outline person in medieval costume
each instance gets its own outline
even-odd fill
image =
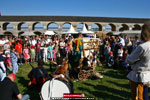
[[[77,77],[78,75],[78,68],[81,57],[83,46],[82,47],[83,42],[82,35],[81,33],[78,34],[78,38],[75,38],[73,42],[73,53],[74,51],[71,64],[72,68],[71,72],[71,76],[76,79],[79,77]]]

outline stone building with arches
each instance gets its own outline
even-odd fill
[[[147,21],[150,21],[150,19],[142,18],[124,18],[106,17],[95,17],[77,16],[0,16],[0,35],[12,35],[10,34],[17,36],[27,31],[33,32],[37,34],[41,34],[48,30],[52,30],[57,32],[60,33],[63,31],[67,30],[70,26],[71,23],[75,29],[76,30],[80,30],[83,24],[85,24],[87,29],[89,30],[96,31],[105,32],[103,33],[112,32],[116,32],[128,30],[132,31],[137,30],[141,30],[142,25]]]

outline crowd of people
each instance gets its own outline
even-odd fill
[[[60,37],[59,35],[49,36],[40,36],[36,35],[38,36],[33,36],[31,37],[27,36],[23,38],[11,37],[6,38],[5,36],[0,38],[0,82],[1,80],[0,84],[5,85],[5,80],[8,78],[9,74],[9,73],[14,76],[18,73],[19,66],[23,64],[24,63],[26,64],[30,62],[38,62],[44,61],[43,62],[39,64],[40,65],[44,64],[42,63],[45,62],[57,62],[57,64],[58,66],[63,64],[63,62],[62,61],[59,65],[58,62],[60,61],[56,61],[56,58],[63,58],[70,59],[73,54],[73,42],[71,42],[75,39],[73,37],[69,35]],[[35,83],[34,79],[31,75],[28,76],[31,80],[28,85],[30,85],[34,82]],[[37,69],[42,69],[44,68],[39,66]],[[82,36],[80,33],[79,37],[81,38]],[[75,53],[81,56],[81,54],[78,54],[78,52]],[[51,76],[56,76],[55,74]],[[79,58],[81,57],[76,56]],[[16,96],[17,98],[17,93]],[[23,98],[22,100],[24,100]],[[77,44],[77,41],[76,42]],[[77,48],[78,50],[78,47]],[[79,51],[80,53],[80,50]]]
[[[111,36],[106,37],[102,42],[101,46],[101,50],[100,50],[102,55],[101,57],[101,61],[105,62],[107,66],[115,68],[115,69],[119,67],[125,67],[129,73],[127,76],[127,77],[130,81],[131,91],[132,100],[149,100],[148,93],[148,88],[150,85],[150,77],[149,79],[150,71],[150,55],[149,57],[150,51],[150,44],[149,46],[150,40],[150,23],[148,22],[142,26],[142,29],[140,38],[136,37],[132,38],[133,37],[124,37],[124,38],[120,36],[117,37]],[[103,60],[104,59],[106,60]]]
[[[27,36],[23,39],[15,37],[11,39],[11,37],[10,36],[7,40],[5,37],[3,37],[0,39],[1,53],[5,58],[5,63],[7,70],[5,71],[10,71],[12,70],[15,75],[18,71],[18,65],[22,65],[24,61],[24,63],[34,62],[34,61],[38,62],[39,59],[41,59],[45,62],[47,62],[51,60],[54,61],[56,61],[56,56],[59,56],[66,57],[68,53],[72,51],[72,37],[65,37],[65,39],[59,39],[59,37],[57,36],[50,37],[48,36],[42,37],[44,36],[35,36],[29,37]]]
[[[82,38],[82,34],[79,34],[78,38],[75,38],[69,34],[70,35],[65,35],[61,36],[57,35],[51,36],[43,36],[45,35],[37,36],[39,35],[28,37],[30,36],[25,36],[24,38],[18,37],[20,38],[14,37],[7,37],[9,38],[1,37],[0,40],[0,81],[2,82],[7,79],[8,82],[9,77],[12,77],[12,73],[14,75],[18,73],[18,67],[24,63],[35,62],[39,62],[39,60],[43,60],[45,62],[57,62],[57,58],[60,57],[68,59],[70,64],[72,68],[72,77],[77,78],[76,74],[76,69],[79,65],[81,57],[82,49],[83,49],[82,42],[83,42]],[[132,53],[132,51],[136,51],[135,50],[139,51],[142,48],[139,48],[143,42],[144,41],[148,41],[149,43],[149,36],[147,40],[144,40],[146,38],[144,34],[142,40],[139,37],[135,36],[136,37],[118,36],[113,36],[99,37],[99,49],[97,52],[93,52],[93,56],[91,57],[86,57],[87,59],[81,64],[85,64],[85,66],[87,66],[91,65],[97,62],[94,60],[97,60],[102,63],[107,65],[109,67],[116,69],[120,67],[125,67],[128,71],[132,69],[134,69],[130,66],[135,62],[139,62],[137,61],[143,58],[138,58],[134,61],[135,55],[137,55],[142,52],[134,52],[134,57]],[[135,98],[135,94],[134,93],[132,98]],[[17,96],[19,94],[18,90],[17,92]],[[132,90],[132,94],[134,91],[135,90]],[[132,99],[134,100],[138,100],[139,99]],[[144,65],[148,67],[149,63],[148,65]],[[145,54],[144,58],[147,55]],[[143,67],[142,65],[139,67]],[[148,59],[145,60],[149,61]],[[147,51],[142,51],[145,52]],[[134,83],[133,81],[132,84]]]
[[[115,68],[121,67],[121,66],[125,67],[129,67],[129,64],[125,62],[127,56],[129,56],[134,49],[140,44],[140,40],[138,36],[133,37],[121,36],[108,36],[104,39],[100,41],[102,41],[100,47],[100,52],[101,56],[100,58],[101,62],[105,62],[107,66]]]

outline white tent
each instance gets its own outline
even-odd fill
[[[22,34],[20,35],[23,36],[28,36],[37,35],[32,32],[27,32],[29,31],[25,32]]]
[[[55,34],[54,31],[47,31],[43,34],[46,35],[54,35]]]
[[[73,26],[71,25],[70,24],[70,28],[67,32],[63,32],[63,34],[78,34],[78,32],[74,30]]]
[[[83,26],[83,27],[81,31],[79,32],[84,34],[91,33],[95,33],[91,31],[88,31],[84,23]]]

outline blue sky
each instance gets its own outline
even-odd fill
[[[1,0],[0,3],[0,11],[2,15],[40,15],[45,16],[43,15],[54,16],[52,15],[59,16],[90,16],[109,17],[126,17],[145,18],[150,18],[150,0]]]

